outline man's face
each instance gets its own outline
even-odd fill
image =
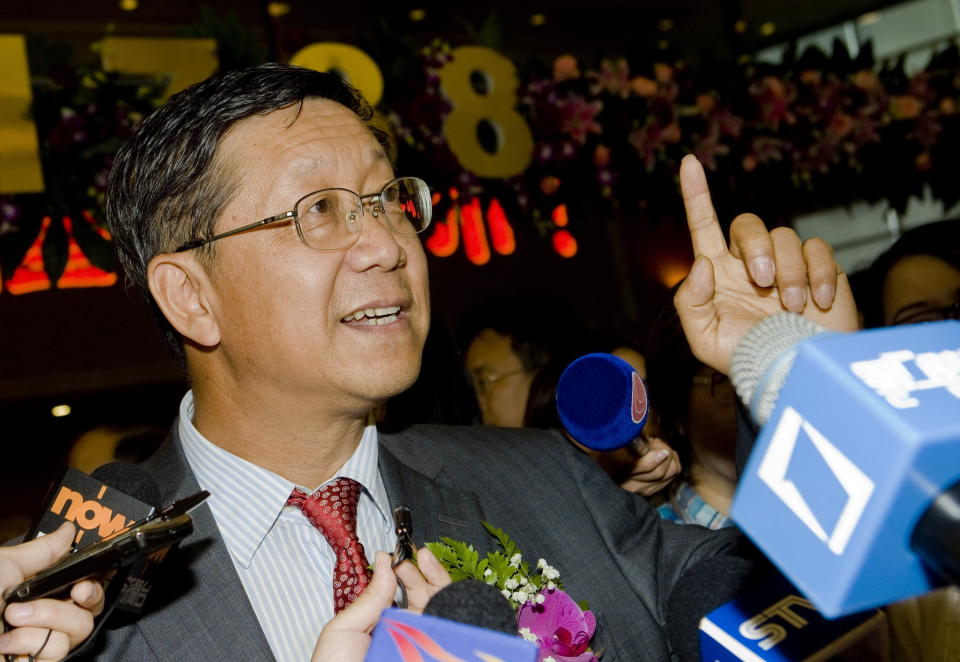
[[[525,369],[520,359],[512,349],[510,337],[496,332],[491,329],[485,329],[479,333],[469,346],[465,358],[466,367],[471,377],[476,391],[483,424],[507,427],[522,427],[533,373]]]
[[[210,270],[215,312],[221,336],[222,365],[236,383],[302,399],[304,406],[323,406],[344,412],[363,413],[376,403],[408,387],[416,378],[429,320],[428,280],[425,256],[418,238],[392,234],[366,209],[359,238],[350,249],[325,254],[302,244],[292,223],[279,222],[216,242],[216,256]],[[395,174],[375,138],[351,111],[330,100],[307,99],[299,110],[296,105],[240,121],[224,136],[219,155],[225,170],[239,175],[238,193],[217,221],[217,233],[292,209],[298,199],[321,188],[340,187],[362,194],[378,192]]]

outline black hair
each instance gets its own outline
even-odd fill
[[[188,241],[213,236],[217,217],[236,192],[239,176],[216,158],[219,146],[226,132],[239,121],[300,103],[307,98],[323,98],[337,102],[354,112],[383,144],[386,136],[369,125],[374,112],[360,93],[334,74],[288,65],[269,63],[254,67],[221,72],[176,94],[141,123],[127,143],[119,151],[110,174],[106,200],[106,217],[128,280],[151,304],[168,344],[182,361],[181,338],[158,311],[147,285],[147,265],[155,255],[172,251]],[[212,244],[198,249],[202,262],[209,268],[214,257]]]
[[[952,219],[927,224],[907,230],[892,246],[879,256],[874,261],[867,269],[851,277],[860,311],[866,328],[877,328],[885,325],[885,316],[883,308],[883,290],[888,273],[899,260],[910,255],[928,255],[941,259],[960,271],[960,220]]]
[[[684,423],[690,415],[689,404],[692,381],[703,365],[693,354],[686,339],[679,317],[671,300],[664,305],[651,327],[645,355],[650,403],[657,415],[662,436],[678,454],[685,473],[690,468],[692,457],[692,448],[684,428]]]
[[[502,297],[487,301],[468,312],[460,326],[458,343],[464,356],[472,341],[483,331],[489,329],[499,334],[510,338],[512,351],[518,356],[525,370],[536,371],[556,356],[570,356],[575,349],[583,345],[587,327],[566,301],[557,295],[542,293],[522,293]]]

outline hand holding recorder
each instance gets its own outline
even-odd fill
[[[24,579],[48,567],[67,553],[75,534],[73,525],[65,524],[54,532],[38,539],[12,546],[0,548],[0,609],[6,622],[13,628],[0,635],[0,656],[15,656],[42,661],[61,659],[90,635],[93,628],[94,618],[102,612],[104,605],[104,590],[98,581],[81,581],[72,586],[68,598],[35,600],[21,604],[8,604],[4,597],[9,589],[21,583]]]

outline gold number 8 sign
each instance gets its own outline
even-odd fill
[[[514,110],[518,80],[513,62],[487,47],[465,46],[453,50],[453,59],[439,71],[442,91],[453,107],[444,124],[443,131],[451,150],[464,168],[481,177],[504,178],[519,174],[527,168],[531,160],[534,145],[531,132],[523,117]],[[496,145],[492,152],[480,143],[478,130],[484,121],[493,129]],[[471,77],[481,77],[483,90],[478,92],[471,81]]]

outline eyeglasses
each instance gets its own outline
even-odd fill
[[[694,375],[691,382],[696,385],[705,386],[709,387],[711,397],[717,397],[719,391],[721,387],[729,382],[729,378],[724,374],[714,370],[708,375]]]
[[[344,188],[328,188],[309,193],[297,201],[293,209],[216,235],[210,238],[190,241],[176,248],[175,252],[187,251],[220,239],[282,221],[293,221],[300,239],[308,247],[317,251],[330,252],[348,249],[357,241],[361,230],[361,222],[365,207],[392,232],[402,236],[415,236],[429,227],[432,215],[432,203],[429,189],[424,181],[415,177],[401,177],[388,182],[379,192],[362,195]]]
[[[487,393],[492,386],[504,379],[520,374],[530,372],[527,368],[519,368],[519,369],[497,374],[485,374],[472,376],[475,388],[478,393],[482,395]]]
[[[948,305],[940,307],[933,307],[917,311],[892,322],[892,326],[953,319],[960,320],[960,299]]]

